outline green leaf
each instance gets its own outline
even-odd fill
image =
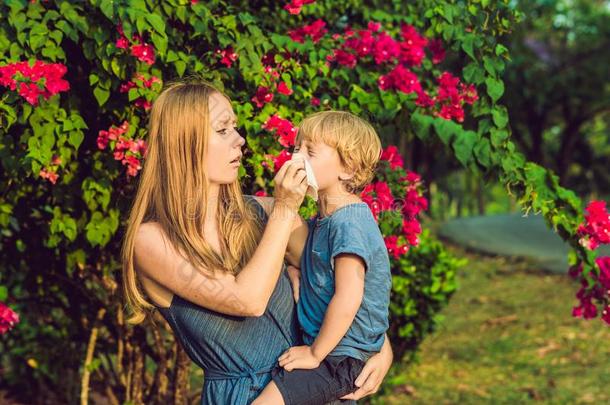
[[[471,83],[479,84],[483,81],[485,76],[483,68],[480,67],[476,61],[472,61],[463,70],[463,75],[466,82]]]
[[[490,130],[491,138],[491,144],[495,147],[500,147],[504,141],[508,138],[509,135],[507,130],[505,129],[496,129],[494,128]]]
[[[508,113],[505,106],[497,106],[493,108],[492,113],[492,118],[494,122],[494,124],[499,128],[505,128],[508,122]]]
[[[448,145],[456,134],[462,131],[462,128],[454,122],[449,120],[446,120],[442,118],[435,118],[433,122],[434,127],[437,134],[444,144]]]
[[[165,36],[165,23],[164,21],[159,15],[155,14],[146,14],[146,19],[149,23],[154,29],[154,30],[162,36]]]
[[[424,140],[429,137],[430,131],[430,127],[432,123],[433,119],[429,116],[424,115],[417,113],[411,114],[411,122],[413,129],[415,133],[420,139]]]
[[[466,167],[472,158],[473,148],[476,141],[477,143],[478,135],[476,132],[468,130],[469,131],[463,131],[459,133],[452,145],[454,149],[456,156],[461,163]]]
[[[84,138],[83,132],[81,131],[71,131],[69,136],[68,141],[75,149],[78,149]]]
[[[5,301],[7,300],[8,296],[8,291],[7,287],[0,285],[0,301],[4,302]]]
[[[486,167],[489,167],[491,163],[491,148],[490,144],[489,139],[485,138],[480,138],[474,148],[474,154],[477,159],[479,163]]]
[[[158,55],[163,56],[165,55],[167,51],[168,41],[166,36],[162,35],[153,34],[151,38],[156,52]]]
[[[473,46],[474,46],[475,36],[474,34],[469,33],[464,36],[462,44],[462,49],[474,60],[476,60],[474,53]]]
[[[108,99],[110,95],[109,91],[100,87],[101,86],[97,86],[94,90],[94,95],[96,98],[98,102],[99,106],[103,106]]]
[[[177,72],[180,77],[182,77],[184,73],[186,68],[186,64],[184,61],[180,60],[175,62],[175,67]]]
[[[114,21],[114,7],[115,3],[111,1],[101,1],[99,7],[102,12],[109,20]]]
[[[491,78],[487,78],[485,81],[487,88],[487,92],[492,99],[494,103],[501,97],[504,92],[504,85],[502,81],[498,79]]]
[[[508,56],[508,50],[505,46],[501,44],[497,44],[495,49],[495,53],[498,57],[499,56],[503,54],[507,54]]]

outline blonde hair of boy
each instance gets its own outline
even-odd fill
[[[307,116],[298,127],[298,134],[296,140],[297,145],[304,140],[314,143],[321,141],[336,149],[343,165],[354,174],[350,180],[343,180],[343,184],[348,192],[358,194],[372,181],[376,167],[379,161],[382,150],[380,138],[370,123],[363,119],[351,113],[342,111],[322,111]]]

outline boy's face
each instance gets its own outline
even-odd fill
[[[318,190],[322,191],[330,189],[335,186],[340,185],[340,178],[347,178],[346,168],[342,165],[340,157],[336,149],[323,142],[319,142],[313,143],[307,140],[304,140],[295,146],[295,153],[300,153],[308,160],[313,170],[318,186]]]

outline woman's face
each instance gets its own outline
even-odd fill
[[[231,105],[227,99],[219,93],[213,93],[209,99],[209,113],[211,129],[206,157],[208,178],[211,183],[224,184],[230,184],[237,180],[242,155],[241,148],[245,143],[245,139],[236,131],[237,120]]]

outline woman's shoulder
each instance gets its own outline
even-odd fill
[[[140,224],[134,242],[134,265],[139,278],[146,294],[158,307],[169,307],[173,297],[173,293],[161,284],[153,280],[153,278],[147,275],[147,272],[156,270],[150,266],[151,261],[149,259],[158,256],[161,250],[160,248],[165,245],[166,240],[164,231],[161,225],[157,222],[152,221]]]
[[[261,196],[249,195],[244,196],[251,199],[255,201],[262,206],[266,214],[269,215],[272,211],[274,202],[274,198],[272,197]]]

